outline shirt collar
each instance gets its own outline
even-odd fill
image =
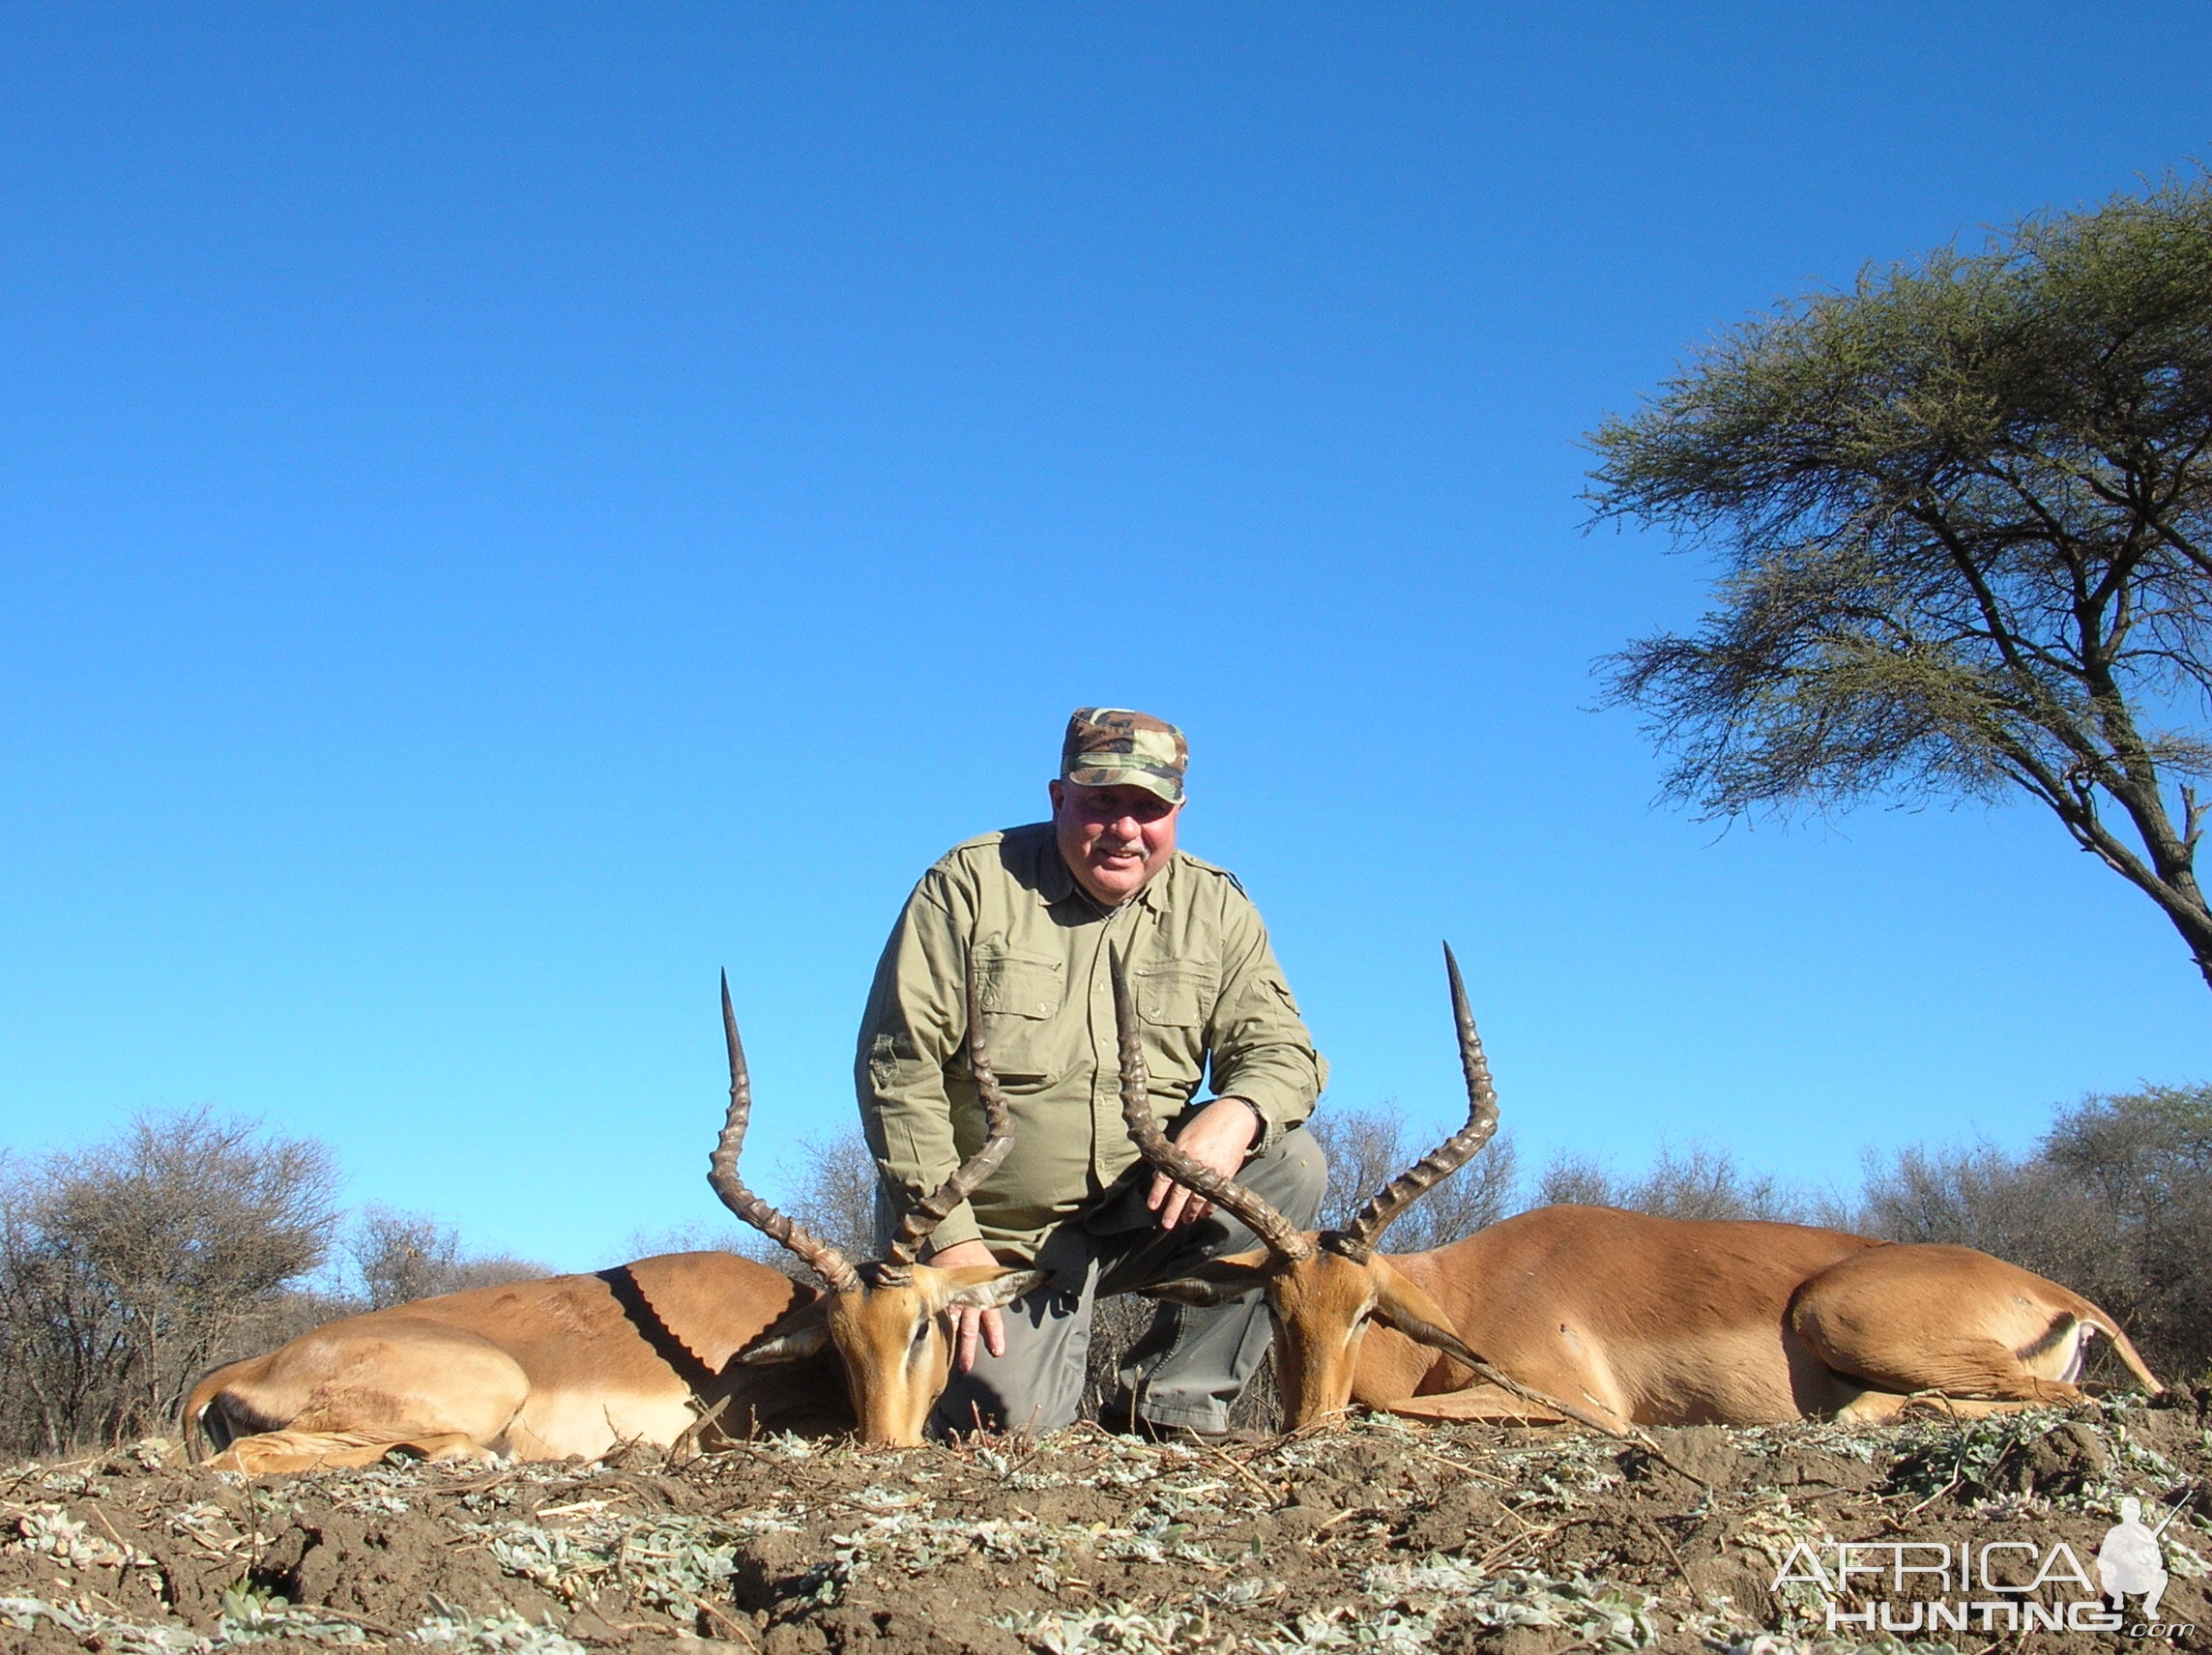
[[[1049,822],[1040,835],[1034,886],[1040,905],[1049,907],[1065,900],[1079,888],[1060,853]]]

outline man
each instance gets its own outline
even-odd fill
[[[1094,1300],[1173,1277],[1199,1260],[1257,1245],[1241,1224],[1142,1166],[1121,1116],[1109,951],[1125,956],[1140,1017],[1153,1109],[1179,1146],[1215,1170],[1240,1178],[1302,1228],[1314,1225],[1326,1176],[1319,1147],[1301,1128],[1326,1078],[1256,911],[1233,876],[1176,849],[1188,747],[1177,727],[1130,710],[1081,708],[1068,722],[1049,821],[972,839],[949,852],[917,886],[882,956],[859,1037],[856,1076],[864,1126],[888,1195],[916,1199],[938,1186],[985,1135],[964,1051],[966,973],[976,963],[991,1062],[1010,1102],[1014,1142],[1004,1165],[935,1231],[931,1263],[946,1267],[1033,1261],[1055,1279],[1004,1311],[960,1312],[954,1378],[932,1419],[939,1435],[983,1428],[1047,1431],[1073,1422],[1081,1401]],[[1270,1331],[1259,1295],[1212,1310],[1166,1306],[1122,1369],[1114,1421],[1223,1433],[1232,1404],[1264,1356]],[[1198,1097],[1209,1070],[1213,1096]]]

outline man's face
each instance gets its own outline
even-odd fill
[[[1173,857],[1181,803],[1171,804],[1150,792],[1134,786],[1095,787],[1056,780],[1048,784],[1057,842],[1062,857],[1080,885],[1100,903],[1114,907],[1137,892]]]

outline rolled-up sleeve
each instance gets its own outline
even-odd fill
[[[909,900],[880,960],[859,1039],[856,1080],[863,1131],[886,1186],[912,1205],[941,1185],[962,1163],[945,1068],[963,1036],[968,1019],[963,999],[973,904],[942,866],[925,876]],[[929,1240],[932,1251],[981,1237],[970,1206],[963,1202],[937,1226]]]
[[[1246,1099],[1259,1114],[1265,1126],[1253,1151],[1266,1149],[1310,1116],[1326,1080],[1327,1066],[1317,1051],[1272,949],[1258,912],[1239,892],[1224,907],[1222,936],[1223,982],[1208,1031],[1213,1093]]]

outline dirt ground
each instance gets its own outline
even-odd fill
[[[184,1466],[174,1444],[153,1441],[94,1460],[0,1471],[0,1654],[202,1655],[250,1641],[276,1655],[387,1644],[552,1655],[1540,1655],[1631,1647],[1782,1652],[1899,1647],[1877,1621],[1919,1623],[1930,1599],[2001,1605],[1910,1646],[2052,1651],[2212,1649],[2212,1396],[2171,1405],[1852,1431],[1831,1426],[1654,1431],[1658,1453],[1591,1436],[1365,1419],[1330,1432],[1221,1446],[1150,1445],[1083,1427],[1040,1444],[1012,1437],[898,1453],[781,1437],[675,1461],[640,1450],[593,1466],[412,1466],[250,1480]],[[2057,1557],[2096,1574],[2097,1548],[2131,1494],[2152,1523],[2182,1507],[2160,1538],[2169,1580],[2156,1635],[2090,1629],[2006,1631],[2019,1610],[2094,1597]],[[1921,1543],[1918,1573],[1897,1574],[1898,1552],[1860,1550],[1849,1595],[1830,1594],[1838,1541]],[[1947,1558],[1968,1544],[1985,1582],[1965,1591]],[[1877,1624],[1826,1621],[1830,1602]]]

